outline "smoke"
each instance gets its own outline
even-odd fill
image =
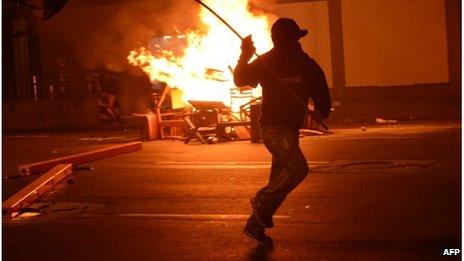
[[[250,0],[250,3],[253,5],[257,6],[258,8],[261,7],[275,4],[279,3],[279,0]]]
[[[68,68],[78,68],[88,70],[92,70],[103,67],[108,70],[117,72],[129,70],[126,58],[130,50],[135,49],[141,46],[146,46],[152,37],[161,36],[196,28],[198,23],[198,6],[192,1],[156,1],[130,0],[118,1],[114,4],[100,4],[104,1],[83,1],[73,0],[56,16],[41,24],[41,40],[42,64],[45,71],[62,71]]]
[[[279,3],[279,1],[277,0],[250,0],[250,4],[252,8],[252,9],[256,9],[266,13],[270,14],[274,13],[275,9],[275,5]]]
[[[148,46],[150,40],[154,37],[175,34],[197,29],[203,29],[198,16],[201,7],[193,1],[165,0],[126,0],[110,1],[88,0],[71,0],[60,13],[48,20],[39,24],[42,68],[44,73],[51,72],[60,72],[74,70],[95,70],[104,69],[115,72],[120,83],[118,98],[124,114],[132,112],[144,112],[152,102],[151,85],[146,75],[138,68],[129,64],[127,58],[129,52],[142,46]],[[255,0],[249,4],[252,9],[259,12],[271,1]]]

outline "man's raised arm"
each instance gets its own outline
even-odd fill
[[[251,36],[249,36],[243,39],[241,48],[243,53],[241,54],[237,65],[234,71],[234,82],[236,86],[240,87],[247,86],[251,86],[256,87],[258,80],[257,62],[256,60],[252,63],[248,64],[249,61],[253,56],[256,49],[255,48],[252,41]]]

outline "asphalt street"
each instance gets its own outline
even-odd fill
[[[248,199],[267,182],[270,156],[262,144],[253,144],[247,141],[222,143],[211,145],[187,144],[177,141],[161,141],[145,142],[141,151],[121,155],[91,163],[93,170],[73,171],[73,182],[59,185],[30,208],[32,212],[14,219],[2,218],[3,260],[425,260],[454,259],[443,255],[443,250],[461,247],[461,123],[430,122],[404,125],[385,125],[335,129],[331,135],[302,137],[299,143],[310,164],[310,175],[287,199],[276,214],[274,228],[268,231],[275,241],[274,247],[259,245],[241,232],[251,209]],[[16,164],[33,160],[38,154],[40,159],[50,157],[50,151],[59,150],[55,154],[85,150],[136,139],[135,133],[107,133],[103,140],[83,140],[89,133],[57,134],[42,134],[49,142],[26,135],[19,137],[3,136],[3,172],[4,177],[14,174]],[[3,179],[3,197],[10,195],[30,179]],[[37,153],[28,153],[28,147],[38,145]]]

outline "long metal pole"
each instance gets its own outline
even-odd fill
[[[307,104],[304,103],[287,85],[278,75],[267,63],[263,62],[263,63],[266,67],[271,73],[286,90],[311,116],[314,115],[314,112],[308,108]],[[242,40],[244,39],[231,25],[212,9],[207,5],[200,0],[193,0],[205,8],[209,11],[214,15],[222,22],[237,36]],[[317,121],[321,126],[327,130],[328,130],[328,127],[321,121],[323,120],[318,120],[320,121]],[[259,58],[260,56],[255,50],[254,54]]]

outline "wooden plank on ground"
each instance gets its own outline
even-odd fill
[[[69,164],[78,165],[93,161],[102,159],[125,153],[136,151],[142,149],[142,142],[132,142],[119,145],[113,146],[82,153],[66,156],[44,161],[18,166],[18,171],[20,175],[27,175],[40,173],[45,172],[49,170],[58,164]]]
[[[71,174],[72,170],[72,164],[58,164],[53,168],[36,179],[31,183],[2,203],[2,213],[10,214],[14,216],[22,209],[28,206],[50,189]]]

